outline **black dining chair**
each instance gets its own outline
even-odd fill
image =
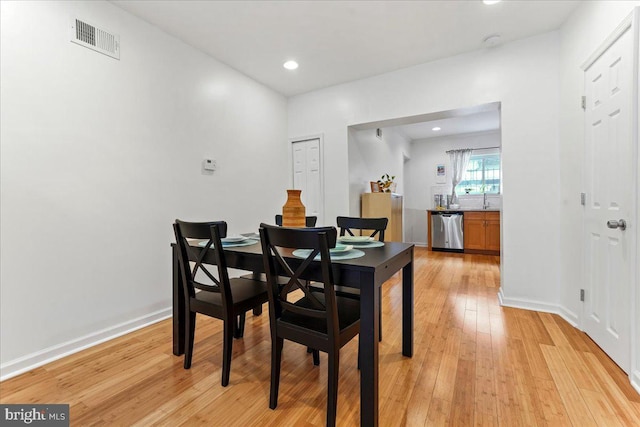
[[[341,237],[346,235],[353,236],[356,229],[360,235],[364,235],[369,234],[369,237],[377,238],[378,241],[384,242],[385,232],[389,221],[387,217],[377,218],[370,218],[350,217],[338,216],[336,221],[339,228]],[[336,287],[337,295],[360,299],[360,294],[358,289],[342,287]],[[378,313],[379,319],[379,340],[382,341],[382,287],[379,288],[380,309]]]
[[[306,216],[305,219],[305,226],[308,227],[314,227],[316,226],[317,218],[316,216]],[[281,226],[282,226],[283,223],[283,219],[282,215],[275,215],[275,221],[276,225]]]
[[[184,368],[189,370],[192,360],[197,312],[215,318],[223,320],[223,339],[222,386],[227,386],[229,382],[233,339],[243,337],[246,313],[268,301],[267,286],[265,282],[244,278],[229,278],[224,252],[221,239],[226,237],[227,225],[225,221],[193,223],[176,220],[174,226],[186,313],[184,329],[185,345]],[[195,245],[189,239],[200,239],[204,246]],[[209,267],[217,267],[217,274],[213,274]]]
[[[315,227],[317,220],[317,216],[305,216],[305,227]],[[262,274],[246,274],[241,277],[248,278],[256,278],[257,280],[261,280],[266,281],[266,275],[261,273]],[[283,216],[278,213],[275,217],[275,222],[277,226],[282,226],[283,222]],[[283,284],[287,282],[285,281]]]
[[[285,339],[325,352],[328,356],[328,391],[326,425],[331,427],[336,425],[338,381],[340,349],[360,332],[360,317],[359,302],[353,299],[340,297],[336,295],[329,249],[336,246],[337,230],[333,227],[307,228],[287,228],[261,224],[260,232],[263,256],[268,283],[270,327],[272,342],[270,399],[269,406],[272,410],[277,407],[282,353]],[[323,284],[323,293],[311,292],[307,280],[300,279],[307,274],[314,274],[314,284]],[[278,276],[285,276],[290,279],[284,287],[278,285]],[[303,259],[293,258],[292,249],[301,250]],[[293,289],[300,290],[302,295],[289,293]],[[318,254],[320,258],[319,262],[312,262]]]
[[[317,217],[315,216],[306,216],[305,219],[305,226],[308,227],[315,227],[317,222]],[[283,222],[283,216],[281,215],[275,215],[275,219],[276,225],[281,226],[282,226]],[[317,358],[314,357],[314,361],[317,361]]]
[[[317,221],[317,217],[315,216],[306,216],[305,219],[305,226],[308,227],[315,227]],[[282,226],[283,222],[283,218],[282,215],[277,214],[279,215],[275,215],[275,221],[276,225],[281,226]],[[257,275],[259,276],[255,276],[252,274],[248,274],[241,277],[251,278],[252,277],[256,277],[260,280],[266,280],[266,276],[263,274]]]
[[[337,216],[337,225],[340,229],[340,237],[347,235],[354,236],[353,230],[358,230],[361,236],[363,232],[370,231],[370,237],[377,237],[377,240],[384,241],[385,233],[389,220],[385,217],[381,218],[369,218],[351,217]]]

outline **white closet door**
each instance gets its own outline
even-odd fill
[[[318,225],[322,225],[321,217],[322,205],[322,169],[320,147],[320,138],[301,141],[296,141],[292,143],[293,172],[293,188],[302,190],[301,195],[302,202],[305,206],[307,216],[318,216]]]
[[[631,287],[633,278],[632,267],[637,260],[631,259],[634,237],[634,218],[633,201],[635,188],[633,169],[635,164],[633,144],[633,31],[629,28],[585,71],[586,107],[585,112],[586,188],[587,194],[584,221],[586,256],[584,263],[585,293],[583,329],[624,371],[629,372],[631,356]],[[625,221],[631,229],[625,228],[621,220]]]

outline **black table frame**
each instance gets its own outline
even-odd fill
[[[395,242],[386,242],[383,247],[365,249],[365,256],[360,258],[332,262],[335,281],[341,285],[360,289],[361,330],[359,339],[362,353],[360,368],[360,380],[361,426],[378,426],[379,372],[379,350],[378,346],[380,297],[378,288],[398,271],[402,270],[402,355],[412,358],[413,350],[414,297],[413,261],[415,245]],[[176,247],[173,243],[173,354],[178,355],[184,354],[184,341],[183,328],[185,316],[184,309],[184,296],[181,290],[181,282]],[[264,272],[264,267],[260,244],[242,247],[226,248],[225,255],[228,267],[253,272],[257,274]],[[303,277],[310,280],[318,280],[320,277]]]

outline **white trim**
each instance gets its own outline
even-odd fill
[[[578,329],[579,329],[578,325],[579,317],[577,314],[568,309],[562,305],[557,305],[558,310],[557,314],[559,315],[574,327]]]
[[[561,305],[527,299],[513,298],[505,297],[501,288],[498,293],[499,302],[501,306],[522,309],[534,311],[550,313],[559,315],[561,317],[574,327],[577,327],[577,315]]]
[[[153,324],[171,317],[173,308],[169,307],[119,324],[64,343],[47,348],[0,365],[0,382],[46,364],[94,346]]]
[[[627,31],[632,24],[635,10],[628,15],[587,59],[581,66],[581,70],[585,71],[610,47],[614,44],[617,39]]]
[[[320,168],[320,209],[318,221],[318,225],[323,225],[326,221],[324,220],[325,214],[325,189],[324,168],[325,164],[324,149],[324,134],[320,133],[321,134],[310,135],[301,137],[289,138],[289,146],[288,153],[290,169],[290,180],[289,182],[290,188],[293,188],[293,183],[294,179],[293,174],[293,161],[292,148],[294,143],[307,141],[317,139],[319,140],[320,160],[321,161]]]
[[[630,375],[631,384],[634,389],[640,394],[640,371],[636,370]]]
[[[635,7],[632,12],[633,18],[632,24],[634,43],[633,51],[636,57],[634,63],[634,78],[633,97],[632,101],[633,105],[633,112],[632,117],[635,117],[632,136],[635,142],[634,146],[636,151],[636,165],[634,173],[636,174],[636,191],[634,192],[635,202],[636,225],[635,227],[636,233],[634,245],[631,249],[631,259],[637,259],[640,254],[640,198],[637,193],[640,189],[640,131],[638,121],[638,117],[640,113],[640,7]],[[634,262],[635,270],[635,275],[632,274],[632,287],[630,308],[631,312],[631,373],[630,377],[632,386],[640,393],[640,280],[640,266]]]

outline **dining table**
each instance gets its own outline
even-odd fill
[[[359,289],[360,295],[360,358],[360,414],[361,426],[378,426],[379,402],[379,321],[378,312],[381,305],[379,288],[397,272],[402,271],[402,355],[412,358],[413,350],[414,308],[414,274],[413,269],[414,245],[400,242],[386,242],[381,246],[363,249],[364,255],[358,258],[331,261],[336,284]],[[173,354],[178,355],[184,354],[184,328],[185,316],[184,297],[179,269],[177,249],[175,243],[172,245],[173,267]],[[252,272],[257,276],[265,272],[261,244],[257,239],[255,244],[232,247],[226,247],[224,250],[227,267]],[[301,279],[322,281],[322,277],[313,275],[316,270],[319,274],[319,269],[310,269],[309,274]],[[205,256],[204,262],[215,264],[211,250],[211,260]]]

